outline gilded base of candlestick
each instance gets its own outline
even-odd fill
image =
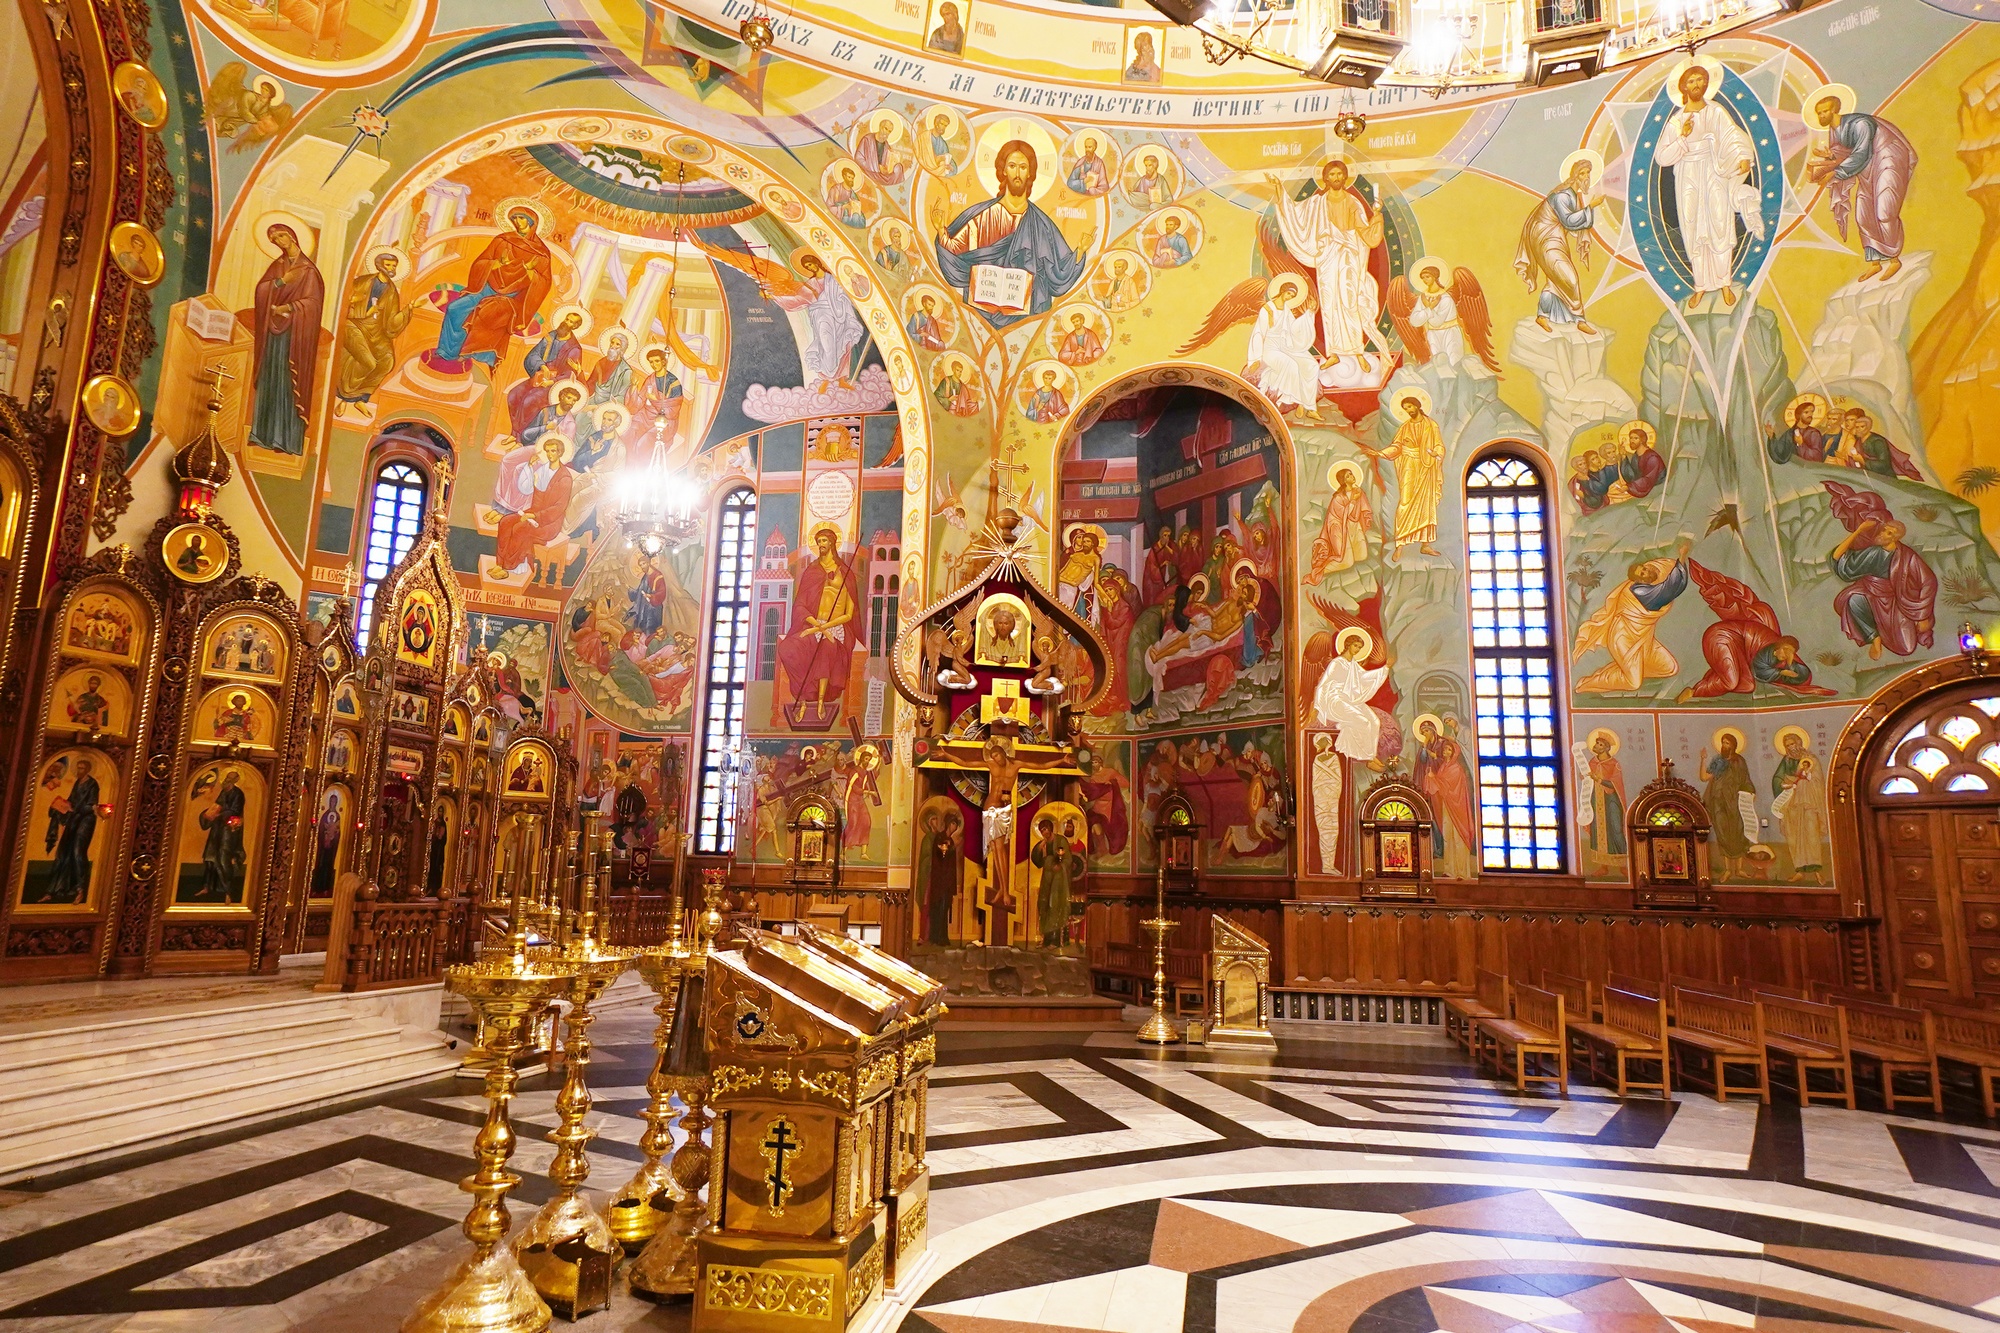
[[[461,1263],[444,1285],[425,1298],[399,1327],[402,1333],[542,1333],[552,1325],[551,1311],[509,1249],[503,1246],[485,1257],[470,1256]]]
[[[648,1127],[638,1143],[644,1158],[637,1172],[611,1196],[604,1214],[610,1230],[629,1256],[637,1255],[668,1220],[684,1192],[673,1177],[670,1162],[672,1147],[671,1127],[676,1116],[672,1104],[672,1078],[656,1064],[646,1083],[650,1101],[642,1115]],[[636,961],[637,971],[660,998],[653,1011],[660,1020],[654,1035],[654,1047],[661,1052],[667,1051],[672,1020],[678,1001],[684,956],[670,946],[642,951]]]
[[[698,1272],[698,1238],[705,1232],[708,1222],[706,1203],[690,1196],[681,1202],[631,1266],[629,1281],[633,1295],[646,1299],[658,1301],[694,1294]]]
[[[609,1306],[612,1279],[620,1248],[607,1223],[586,1196],[578,1194],[555,1198],[525,1225],[514,1241],[514,1253],[533,1288],[556,1314],[569,1321]]]
[[[671,1217],[675,1205],[684,1195],[673,1179],[669,1162],[661,1161],[643,1167],[613,1195],[606,1208],[605,1219],[614,1238],[629,1256],[638,1254]]]
[[[1135,1035],[1143,1043],[1162,1045],[1176,1043],[1181,1039],[1179,1028],[1166,1014],[1165,942],[1167,934],[1178,924],[1161,917],[1144,921],[1142,925],[1154,935],[1155,947],[1154,991],[1152,1012]]]

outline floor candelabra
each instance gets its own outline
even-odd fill
[[[1165,870],[1162,866],[1156,877],[1156,909],[1154,917],[1141,923],[1154,938],[1154,963],[1152,1011],[1136,1034],[1138,1041],[1161,1045],[1177,1042],[1181,1038],[1178,1029],[1166,1013],[1166,937],[1179,924],[1166,918],[1164,906]]]

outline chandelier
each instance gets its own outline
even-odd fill
[[[666,466],[667,443],[665,419],[657,419],[643,463],[627,468],[620,480],[615,519],[630,544],[650,556],[667,553],[691,542],[698,534],[703,495],[701,486],[687,471]]]
[[[1819,0],[1148,0],[1166,18],[1200,33],[1205,59],[1219,67],[1244,56],[1344,87],[1409,87],[1439,95],[1454,89],[1521,85],[1548,86],[1591,78],[1603,69],[1701,43],[1765,17],[1807,8]]]

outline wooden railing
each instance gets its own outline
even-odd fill
[[[1153,950],[1149,944],[1110,942],[1092,947],[1091,963],[1093,971],[1132,977],[1150,982],[1153,970]],[[1170,981],[1202,982],[1205,955],[1199,950],[1170,948],[1167,952],[1165,971]]]
[[[357,898],[347,945],[342,991],[359,992],[441,982],[453,926],[463,915],[455,900],[421,899],[403,902],[385,902],[370,898]]]

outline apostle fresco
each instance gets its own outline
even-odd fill
[[[401,256],[389,249],[376,252],[371,271],[355,277],[348,286],[341,346],[342,359],[336,381],[336,415],[346,414],[366,403],[395,367],[394,339],[409,326],[412,311],[403,304],[396,282]]]
[[[1611,693],[1639,691],[1648,679],[1671,678],[1680,672],[1677,658],[1655,638],[1657,623],[1690,583],[1687,554],[1691,544],[1684,539],[1677,546],[1675,555],[1632,562],[1625,579],[1609,594],[1603,606],[1578,627],[1573,652],[1577,660],[1596,647],[1606,650],[1610,662],[1575,682],[1579,693]]]
[[[78,756],[68,791],[50,800],[46,844],[53,857],[49,876],[37,893],[31,888],[23,892],[23,903],[40,905],[83,904],[89,900],[93,868],[91,848],[100,814],[100,789],[93,759]],[[60,773],[54,765],[44,779],[45,788],[53,781],[60,786]],[[67,764],[66,758],[56,760],[57,765]]]
[[[988,201],[970,205],[947,223],[937,211],[931,220],[938,229],[935,248],[938,267],[945,280],[970,303],[974,268],[982,266],[1024,272],[1030,277],[1025,311],[1015,312],[976,306],[991,325],[1001,329],[1028,315],[1043,315],[1081,280],[1087,268],[1090,237],[1073,249],[1050,216],[1030,198],[1040,165],[1034,147],[1017,138],[1002,144],[994,159],[997,194]]]
[[[317,268],[301,247],[297,232],[283,223],[270,225],[265,234],[277,252],[257,284],[251,322],[255,348],[250,443],[280,453],[298,455],[304,454],[308,406],[311,401],[324,299],[324,283]]]
[[[225,770],[211,802],[198,815],[198,825],[206,834],[201,857],[201,876],[198,888],[191,893],[184,890],[176,897],[180,903],[239,904],[243,901],[247,866],[244,838],[247,797],[241,783],[240,771],[233,767]]]
[[[812,556],[795,572],[791,625],[777,647],[778,664],[784,671],[790,698],[786,710],[794,725],[830,726],[839,711],[855,646],[853,627],[860,599],[854,573],[838,551],[838,533],[832,526],[821,526],[812,533]]]
[[[422,354],[425,365],[442,374],[465,374],[476,361],[494,370],[517,334],[525,335],[549,294],[553,280],[552,255],[539,233],[542,218],[533,207],[515,206],[506,213],[507,230],[496,235],[473,262],[464,289],[444,303],[438,346]]]
[[[1691,560],[1688,570],[1704,601],[1717,618],[1703,633],[1701,646],[1708,670],[1696,684],[1683,690],[1677,698],[1680,703],[1732,694],[1754,694],[1760,685],[1773,686],[1795,696],[1824,698],[1837,692],[1812,683],[1812,672],[1800,655],[1798,639],[1782,632],[1775,611],[1745,584]]]
[[[1861,235],[1865,265],[1859,281],[1879,276],[1885,282],[1901,269],[1904,238],[1902,210],[1917,163],[1917,154],[1902,131],[1882,117],[1856,112],[1854,91],[1844,85],[1827,85],[1808,98],[1808,121],[1827,131],[1827,142],[1814,150],[1805,170],[1809,182],[1829,188],[1831,206],[1842,240],[1847,240],[1850,218]]]
[[[1754,811],[1754,787],[1741,746],[1741,733],[1725,726],[1713,738],[1716,749],[1713,757],[1705,747],[1700,752],[1697,765],[1704,780],[1703,803],[1712,824],[1712,844],[1723,861],[1723,874],[1730,877],[1736,874],[1752,843],[1745,826],[1750,822],[1744,810],[1744,796],[1751,796]]]
[[[1832,498],[1832,511],[1849,533],[1829,554],[1830,571],[1847,586],[1834,596],[1833,607],[1849,640],[1866,648],[1870,659],[1881,659],[1885,649],[1902,657],[1933,645],[1938,578],[1919,552],[1905,543],[1906,527],[1892,517],[1881,496],[1834,481],[1823,483]]]

